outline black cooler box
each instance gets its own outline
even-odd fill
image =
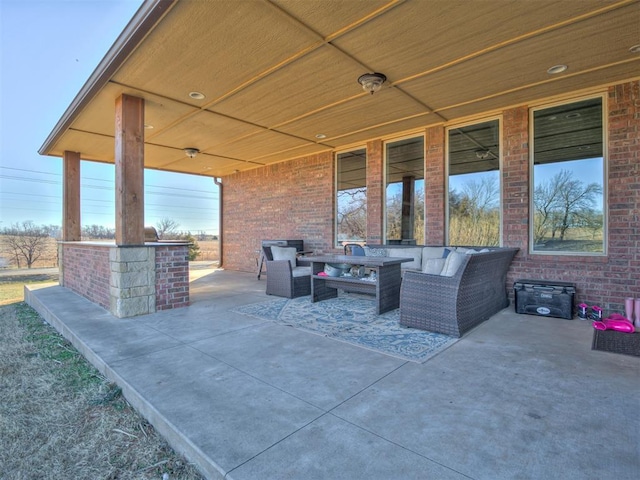
[[[575,288],[575,284],[567,282],[558,282],[539,280],[522,279],[514,282],[515,309],[516,313],[555,317],[569,319],[573,319]]]

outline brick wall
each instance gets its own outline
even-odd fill
[[[608,102],[608,253],[607,257],[536,255],[529,255],[529,116],[528,105],[502,111],[503,146],[503,165],[502,169],[503,205],[502,244],[521,248],[508,275],[508,287],[513,298],[512,285],[517,278],[528,278],[575,282],[577,286],[577,301],[600,305],[608,311],[621,311],[625,296],[640,297],[640,231],[638,226],[640,218],[640,104],[639,81],[610,87]],[[233,270],[256,271],[255,260],[261,239],[302,238],[309,250],[335,251],[332,245],[334,234],[334,165],[332,153],[328,152],[233,175],[224,179],[224,266]],[[442,126],[426,128],[425,186],[426,244],[443,244],[445,236],[445,130]],[[383,141],[377,140],[368,143],[368,241],[374,244],[377,237],[382,238],[384,192],[382,183]]]
[[[429,127],[426,132],[425,145],[425,237],[425,245],[443,245],[445,241],[445,202],[446,198],[445,185],[445,130],[443,126]]]
[[[62,285],[108,310],[110,307],[110,270],[109,249],[103,246],[83,244],[78,243],[73,245],[67,244],[61,244],[64,267],[62,271]]]
[[[334,160],[331,151],[225,177],[223,184],[223,228],[224,233],[223,266],[231,270],[248,271],[257,271],[256,262],[262,239],[303,239],[307,250],[321,250],[326,253],[333,251],[334,226],[333,215],[335,202],[334,193]]]
[[[367,143],[367,167],[366,171],[367,193],[367,243],[372,244],[384,244],[384,212],[383,205],[380,199],[384,197],[384,171],[383,142],[379,140]]]
[[[155,248],[156,274],[156,310],[163,310],[184,307],[189,305],[189,279],[188,246],[159,246]]]

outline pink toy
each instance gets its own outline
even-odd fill
[[[613,314],[601,321],[594,321],[592,326],[596,329],[601,330],[611,330],[618,331],[626,333],[634,333],[635,329],[632,323],[623,316],[619,314]]]

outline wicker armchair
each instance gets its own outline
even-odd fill
[[[462,264],[453,276],[442,276],[409,271],[405,272],[401,286],[400,301],[400,324],[406,326],[459,337],[474,327],[509,305],[506,283],[506,276],[511,262],[518,250],[517,248],[495,248],[488,252],[467,255]]]
[[[311,267],[305,266],[296,258],[296,266],[292,268],[292,264],[290,260],[274,260],[271,251],[267,255],[265,251],[267,277],[266,294],[292,298],[308,295],[311,293]],[[269,250],[272,247],[262,247]]]

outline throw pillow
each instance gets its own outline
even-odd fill
[[[271,246],[272,255],[274,260],[289,260],[292,269],[296,267],[297,263],[296,262],[296,247],[285,247]]]
[[[446,259],[442,258],[428,258],[423,260],[423,264],[422,273],[437,275],[440,274],[444,266]]]
[[[466,254],[455,251],[452,251],[447,257],[441,273],[441,275],[446,276],[454,276],[466,258]]]
[[[364,246],[365,254],[365,256],[376,257],[384,257],[388,256],[387,253],[387,249],[385,248],[376,248]]]

